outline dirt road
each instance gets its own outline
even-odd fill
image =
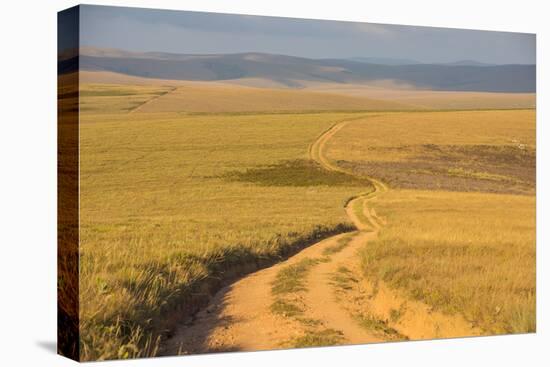
[[[248,275],[218,292],[211,301],[208,307],[197,314],[192,322],[178,327],[173,336],[165,342],[160,351],[166,355],[204,353],[223,351],[243,351],[275,349],[306,346],[367,343],[411,339],[476,335],[480,332],[461,317],[444,315],[434,311],[428,306],[419,302],[407,300],[381,283],[373,284],[364,278],[357,254],[359,249],[375,239],[380,229],[386,225],[386,219],[377,216],[368,204],[388,190],[387,186],[379,181],[371,179],[375,190],[357,195],[346,204],[346,213],[357,228],[355,232],[337,235],[314,244],[284,262]],[[326,142],[353,120],[347,120],[336,124],[326,131],[310,146],[309,156],[327,170],[344,172],[325,156]],[[285,290],[289,283],[300,286]],[[292,274],[289,280],[284,277],[286,273]]]

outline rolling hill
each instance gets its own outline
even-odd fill
[[[290,88],[303,88],[307,82],[348,84],[368,84],[374,82],[391,80],[398,84],[404,84],[419,89],[446,91],[511,92],[536,92],[536,65],[476,65],[472,63],[442,64],[426,64],[386,65],[346,59],[312,59],[282,55],[259,53],[249,53],[206,55],[192,55],[161,53],[140,53],[117,50],[82,48],[79,58],[80,71],[105,71],[149,78],[175,80],[204,81],[219,81],[245,79],[262,79]],[[70,71],[74,69],[75,58],[60,59],[59,70]]]

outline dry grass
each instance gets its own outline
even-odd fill
[[[140,106],[144,103],[152,98],[161,96],[174,89],[168,86],[136,86],[126,85],[124,86],[112,84],[86,84],[80,86],[80,111],[84,113],[104,114],[115,113],[127,113]]]
[[[307,290],[307,285],[306,278],[309,273],[315,270],[315,266],[321,262],[328,260],[324,258],[317,259],[305,258],[294,264],[286,266],[278,272],[272,284],[271,293],[275,299],[270,308],[273,313],[282,317],[292,319],[300,323],[305,328],[300,336],[292,338],[282,343],[282,347],[300,348],[307,347],[336,345],[341,344],[345,340],[341,331],[325,327],[322,320],[314,319],[307,317],[306,312],[306,308],[303,302],[303,295]],[[350,235],[346,235],[340,238],[338,245],[346,245]],[[342,250],[333,248],[333,251],[337,251]]]
[[[346,197],[358,190],[357,182],[342,182],[334,186],[315,179],[312,184],[286,185],[275,179],[275,185],[227,180],[226,173],[276,165],[282,162],[306,159],[308,146],[318,134],[339,119],[349,118],[350,114],[251,115],[241,116],[183,116],[175,114],[88,114],[81,115],[81,269],[80,290],[82,359],[87,360],[146,356],[154,354],[157,339],[154,332],[168,327],[174,314],[193,306],[192,299],[208,297],[210,287],[204,288],[206,283],[229,277],[239,268],[254,269],[255,264],[265,264],[290,254],[295,250],[329,235],[348,230],[350,225],[343,208]]]
[[[378,213],[387,217],[389,225],[383,229],[378,240],[365,247],[362,253],[363,268],[368,276],[385,282],[392,287],[404,290],[409,296],[427,303],[447,313],[460,313],[483,329],[487,334],[502,333],[522,333],[535,331],[535,276],[535,197],[523,196],[471,193],[456,193],[408,190],[392,190],[372,204]]]
[[[288,347],[295,348],[318,347],[327,346],[341,345],[344,340],[345,340],[341,331],[327,328],[327,329],[308,331],[303,335],[292,340],[288,343]]]
[[[342,167],[364,174],[390,179],[392,190],[369,203],[379,215],[387,219],[388,225],[382,229],[378,240],[368,244],[362,252],[363,270],[372,280],[385,282],[392,287],[447,313],[460,313],[489,334],[533,332],[535,328],[535,206],[534,188],[535,154],[535,111],[492,111],[405,113],[387,113],[355,121],[340,130],[328,144],[328,157]],[[522,181],[521,195],[506,195],[518,181]],[[418,172],[406,172],[419,169],[419,161],[426,179],[421,179]],[[491,190],[500,194],[486,193],[489,182]],[[398,188],[410,185],[414,190]],[[389,167],[398,167],[394,172]]]
[[[334,160],[360,160],[371,159],[370,154],[373,149],[377,149],[374,159],[382,161],[401,161],[410,157],[415,152],[399,149],[403,147],[420,146],[428,144],[433,145],[473,146],[478,145],[493,145],[518,147],[521,143],[528,148],[536,148],[535,129],[535,110],[512,110],[505,111],[402,112],[374,114],[361,120],[354,121],[343,129],[327,145],[327,155]],[[388,147],[386,151],[379,150]]]
[[[270,308],[273,313],[285,317],[301,320],[305,310],[300,295],[307,290],[306,281],[306,277],[321,260],[315,259],[305,258],[298,263],[286,266],[278,272],[272,284],[271,290],[274,300]]]
[[[372,115],[348,125],[328,143],[328,156],[342,167],[359,175],[367,174],[382,179],[395,188],[411,188],[454,191],[472,191],[535,194],[535,112],[530,110],[511,111],[488,111],[387,113],[376,116]]]
[[[329,175],[306,162],[308,145],[335,122],[365,115],[357,113],[306,113],[298,109],[318,109],[363,108],[364,101],[334,98],[326,94],[257,90],[235,94],[232,88],[215,91],[199,87],[179,90],[162,96],[130,115],[127,111],[166,92],[169,87],[101,86],[84,86],[80,131],[81,145],[80,199],[81,203],[80,290],[81,354],[82,360],[141,357],[155,355],[159,332],[174,322],[173,315],[190,311],[198,298],[203,301],[222,279],[265,265],[323,237],[349,230],[350,223],[342,207],[347,198],[360,191],[361,180]],[[433,114],[380,113],[365,120],[376,124],[351,123],[342,133],[351,131],[350,139],[340,139],[340,132],[329,144],[330,159],[359,162],[370,152],[368,146],[386,146],[390,135],[394,144],[484,144],[512,144],[512,138],[534,150],[534,130],[519,124],[517,116],[534,117],[532,110],[512,112],[453,112],[453,116]],[[503,253],[500,265],[486,274],[482,268],[468,268],[464,279],[481,280],[475,308],[464,308],[483,323],[483,303],[500,306],[497,321],[504,329],[512,316],[532,322],[528,313],[534,288],[531,282],[533,248],[518,242]],[[531,211],[534,204],[533,197],[487,196],[489,200],[512,200],[513,206],[497,206],[494,213],[486,212],[485,223],[493,225],[504,215],[509,227],[487,226],[480,246],[499,247],[491,238],[509,239],[520,233],[526,242],[533,233],[532,224],[511,219]],[[468,234],[459,220],[484,202],[480,195],[477,206],[465,207],[455,223],[452,194],[438,215],[456,236]],[[403,204],[403,212],[380,199],[376,211],[391,220],[386,235],[391,236],[390,228],[401,228],[414,208]],[[262,110],[262,114],[193,115],[165,111],[240,111],[244,109]],[[319,340],[310,335],[295,346],[331,344],[339,339],[331,330]],[[440,283],[421,272],[427,289],[455,289],[442,272]],[[507,261],[517,267],[524,278],[512,278]],[[433,133],[421,132],[427,119],[441,124],[429,127]],[[289,174],[280,171],[289,162],[300,162]],[[416,263],[425,254],[413,252],[407,263]],[[399,160],[403,157],[388,154],[373,158]],[[270,114],[265,111],[295,110],[300,113]],[[513,292],[523,286],[527,289],[521,299]],[[489,262],[490,256],[481,251],[480,261]],[[375,109],[392,108],[393,104],[377,104]],[[460,253],[450,252],[450,258],[460,261]],[[498,274],[504,277],[496,287],[493,283]],[[472,240],[482,233],[474,228]],[[365,253],[365,259],[377,255]],[[378,269],[370,275],[380,276]],[[457,293],[468,288],[459,286]],[[497,227],[502,233],[492,233]],[[499,302],[507,297],[508,303]]]
[[[534,108],[536,104],[536,93],[501,93],[479,92],[465,92],[418,90],[390,80],[381,82],[370,82],[366,84],[349,84],[303,81],[295,81],[300,85],[304,86],[303,92],[325,93],[331,96],[361,98],[380,101],[386,103],[399,104],[407,109],[425,110],[434,109],[499,109],[522,108]],[[157,86],[187,86],[191,85],[198,86],[218,86],[222,87],[243,86],[271,89],[289,89],[287,85],[270,80],[259,78],[245,78],[214,82],[195,82],[176,80],[168,80],[138,77],[111,72],[99,71],[81,71],[80,76],[81,83],[92,84],[107,84]]]
[[[416,109],[440,109],[444,110],[465,109],[499,109],[522,108],[534,108],[536,104],[536,97],[535,93],[502,93],[480,92],[467,92],[420,90],[411,87],[407,88],[397,83],[392,83],[387,80],[385,85],[359,85],[348,84],[310,83],[306,88],[306,90],[359,97],[363,97],[396,102],[407,105],[412,106]]]
[[[154,101],[143,108],[140,113],[163,112],[198,112],[219,113],[223,112],[296,111],[335,111],[358,110],[386,110],[405,109],[404,105],[390,101],[381,101],[369,98],[347,96],[332,94],[283,89],[273,89],[218,85],[199,85],[195,83],[179,87],[176,91]]]
[[[348,246],[352,239],[353,239],[354,233],[350,233],[341,237],[338,239],[336,244],[326,247],[323,251],[323,255],[330,255],[335,254],[341,251]]]

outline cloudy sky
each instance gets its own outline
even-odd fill
[[[202,54],[221,53],[262,52],[316,58],[382,57],[411,59],[423,62],[450,62],[462,60],[474,60],[487,63],[506,64],[514,63],[535,64],[535,38],[533,34],[481,31],[426,27],[385,25],[379,24],[224,14],[115,7],[81,6],[81,46],[123,49],[133,51],[152,51]]]

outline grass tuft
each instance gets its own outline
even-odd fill
[[[303,314],[304,310],[295,304],[285,300],[281,299],[276,299],[272,304],[270,308],[273,313],[285,317],[294,317],[294,318]]]
[[[343,332],[333,329],[322,329],[324,330],[308,331],[304,335],[294,339],[290,343],[292,348],[297,348],[313,347],[328,346],[339,345],[344,341]]]
[[[295,264],[283,268],[277,275],[272,285],[272,293],[276,295],[294,293],[306,290],[305,281],[305,276],[313,266],[319,263],[319,259],[312,259],[306,258]]]
[[[337,253],[341,251],[349,245],[355,234],[354,233],[350,233],[343,236],[338,239],[336,244],[331,246],[326,247],[323,251],[323,255],[327,256],[330,255]]]
[[[362,315],[356,317],[359,325],[366,329],[375,333],[376,334],[389,340],[408,340],[408,337],[399,333],[397,330],[389,326],[387,321],[379,319],[369,315]]]

